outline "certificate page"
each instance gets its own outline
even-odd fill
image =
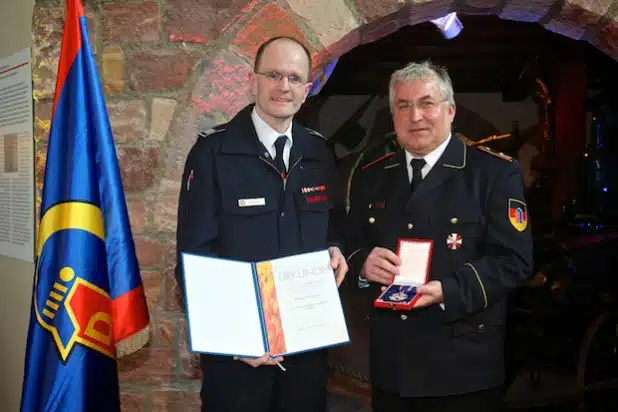
[[[347,327],[333,270],[330,266],[330,259],[328,250],[292,256],[258,264],[258,269],[270,349],[271,354],[288,354],[316,349],[348,342],[349,338]]]
[[[416,285],[426,283],[427,274],[428,274],[432,250],[432,242],[428,240],[400,240],[398,254],[401,259],[400,274],[394,279],[394,283],[401,284],[409,284]]]
[[[258,305],[255,281],[250,263],[194,255],[182,254],[191,351],[195,352],[252,357],[262,356],[266,351]]]

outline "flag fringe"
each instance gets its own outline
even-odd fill
[[[150,324],[143,329],[136,333],[116,343],[117,359],[135,352],[140,349],[148,343],[150,336]]]

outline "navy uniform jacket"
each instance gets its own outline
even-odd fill
[[[507,293],[528,277],[532,269],[532,240],[526,214],[521,171],[517,162],[503,156],[467,146],[454,136],[443,154],[411,196],[404,151],[400,150],[363,167],[355,175],[352,185],[348,230],[349,251],[357,251],[349,260],[351,274],[358,274],[368,254],[376,245],[396,252],[398,238],[432,239],[434,243],[428,280],[441,280],[443,288],[445,311],[438,305],[404,312],[385,309],[373,309],[370,318],[371,335],[370,360],[372,384],[383,390],[395,392],[407,397],[438,396],[465,393],[485,389],[502,384],[504,377],[503,342]],[[380,294],[380,285],[372,284],[368,287],[368,305]],[[460,238],[461,244],[451,242]]]
[[[177,251],[247,261],[259,261],[322,249],[338,243],[337,235],[341,219],[336,217],[344,215],[341,198],[338,194],[334,159],[325,139],[317,133],[294,123],[292,129],[293,144],[291,149],[287,179],[284,181],[258,138],[250,116],[252,104],[237,114],[231,121],[206,133],[202,133],[188,155],[182,180],[178,212]],[[176,269],[176,277],[182,289],[182,273],[179,259]]]

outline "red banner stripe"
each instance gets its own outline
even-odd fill
[[[81,35],[80,17],[84,16],[84,10],[80,0],[68,0],[67,5],[66,20],[62,43],[55,91],[52,112],[52,118],[61,92],[64,86],[65,80],[72,65],[74,60],[82,46]]]
[[[112,320],[114,332],[114,340],[117,342],[127,338],[145,328],[149,323],[149,317],[147,304],[144,298],[143,286],[141,285],[123,295],[117,298],[112,301]]]

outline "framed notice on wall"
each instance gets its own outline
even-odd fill
[[[34,165],[32,77],[31,56],[30,47],[7,57],[0,57],[0,255],[34,263]]]

